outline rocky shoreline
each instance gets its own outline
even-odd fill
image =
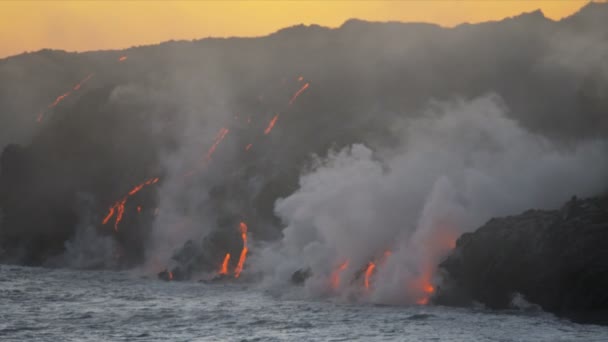
[[[521,298],[559,316],[583,323],[608,324],[608,235],[608,195],[581,200],[574,197],[559,210],[529,210],[519,215],[492,219],[475,232],[463,234],[458,240],[455,249],[439,266],[443,281],[434,299],[437,304],[455,306],[465,306],[479,303],[491,309],[505,309],[514,307],[514,298]]]

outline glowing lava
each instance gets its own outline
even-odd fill
[[[268,135],[272,130],[275,125],[277,120],[278,120],[279,114],[277,114],[272,118],[264,132],[265,135]]]
[[[146,186],[149,185],[156,184],[159,180],[159,178],[150,178],[144,182],[137,185],[128,192],[124,197],[113,204],[109,209],[109,211],[102,221],[103,225],[107,224],[116,212],[116,216],[114,226],[114,230],[118,232],[118,226],[122,219],[124,214],[125,208],[126,203],[129,197],[134,195]],[[138,213],[142,210],[138,207]]]
[[[423,284],[422,289],[424,295],[415,302],[419,305],[427,305],[429,302],[431,296],[434,292],[435,291],[434,287],[429,283],[431,282],[426,282],[428,283]]]
[[[54,102],[49,105],[48,108],[52,108],[56,106],[62,101],[69,96],[71,92],[69,91],[57,97]]]
[[[289,105],[292,105],[295,101],[300,95],[303,92],[310,86],[309,83],[305,83],[292,97],[289,102]]]
[[[218,274],[223,275],[227,275],[228,273],[228,266],[230,259],[230,253],[227,253],[225,256]]]
[[[252,145],[251,143],[249,144],[245,147],[245,151],[247,151],[251,149]]]
[[[95,75],[92,73],[91,73],[84,79],[73,87],[73,90],[79,90],[82,86],[83,85]]]
[[[243,246],[235,272],[234,276],[237,278],[239,277],[241,272],[242,272],[248,250],[247,245],[247,226],[244,222],[240,222],[239,228],[241,233],[242,241],[243,239]]]
[[[331,286],[334,290],[340,287],[340,274],[348,267],[349,261],[347,260],[338,266],[338,268],[332,272],[330,282],[331,280]]]
[[[213,144],[209,149],[206,157],[208,162],[209,161],[210,161],[213,154],[218,146],[221,142],[226,136],[229,132],[229,129],[225,128],[221,128],[216,137]]]
[[[122,56],[117,60],[120,62],[122,62],[128,59],[128,57],[126,56]]]
[[[369,263],[366,268],[364,275],[364,285],[366,290],[369,290],[370,286],[370,279],[376,266],[374,262],[369,262]]]

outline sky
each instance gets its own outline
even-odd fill
[[[539,9],[548,17],[557,20],[573,13],[589,1],[584,0],[452,0],[354,1],[341,0],[309,1],[195,1],[120,1],[116,0],[26,1],[0,0],[0,58],[45,48],[79,51],[107,49],[120,49],[138,45],[154,44],[169,40],[186,40],[213,37],[241,36],[246,37],[267,35],[282,28],[299,24],[316,24],[335,28],[351,17],[373,21],[428,22],[450,27],[466,22],[473,23],[491,20],[496,20]]]

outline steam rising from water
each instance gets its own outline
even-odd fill
[[[372,277],[367,300],[379,303],[414,303],[424,299],[430,282],[435,282],[434,269],[440,260],[452,247],[460,233],[473,230],[491,217],[517,213],[529,208],[549,208],[557,206],[572,195],[588,196],[605,187],[608,168],[608,149],[604,142],[586,141],[573,146],[559,145],[525,130],[504,115],[507,110],[497,96],[489,95],[469,101],[459,100],[432,104],[421,118],[403,123],[403,143],[400,148],[374,152],[367,146],[356,144],[339,151],[331,151],[326,159],[317,158],[313,169],[301,175],[298,191],[276,202],[275,211],[286,227],[280,241],[268,246],[253,259],[253,267],[264,275],[265,282],[271,286],[287,282],[294,271],[310,267],[313,275],[305,283],[305,293],[315,296],[328,294],[332,291],[328,283],[332,272],[348,259],[350,266],[341,273],[341,284],[336,294],[344,296],[362,291],[361,269],[371,261],[378,261],[387,249],[393,252]]]

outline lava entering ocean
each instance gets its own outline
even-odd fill
[[[248,228],[246,224],[244,222],[240,222],[239,227],[240,230],[243,243],[243,247],[241,252],[237,266],[234,273],[235,278],[239,277],[243,269],[243,268],[246,258],[248,250],[247,243],[247,232]]]

